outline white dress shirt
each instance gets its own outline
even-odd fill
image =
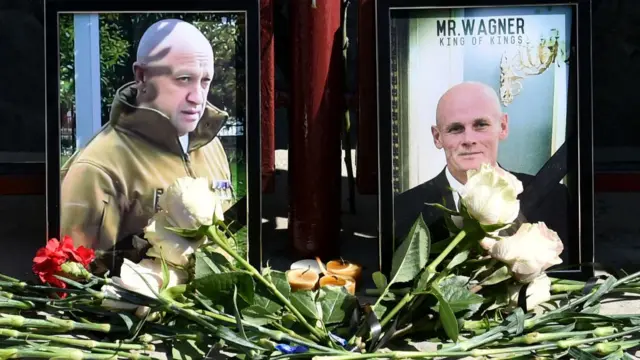
[[[451,173],[448,168],[449,167],[446,167],[445,172],[449,185],[454,191],[452,191],[456,210],[458,209],[459,197],[458,191],[464,186],[464,185],[459,182]]]

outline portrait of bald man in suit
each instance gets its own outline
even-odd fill
[[[122,250],[131,248],[131,237],[142,233],[150,218],[159,210],[158,197],[180,177],[205,177],[213,189],[222,182],[231,184],[230,165],[218,134],[228,117],[227,113],[210,103],[207,99],[214,74],[214,54],[210,41],[192,24],[178,19],[164,19],[153,24],[142,34],[133,66],[132,81],[121,86],[117,91],[112,102],[109,121],[90,140],[85,146],[77,150],[61,168],[61,236],[70,235],[76,245],[102,250]],[[225,201],[225,210],[232,205]],[[105,266],[114,267],[114,262]]]
[[[501,167],[497,160],[500,142],[509,136],[509,116],[501,110],[499,98],[494,89],[485,84],[477,82],[463,82],[448,89],[439,99],[435,113],[436,123],[431,129],[431,138],[437,148],[445,153],[446,165],[437,176],[394,197],[394,212],[396,245],[404,238],[420,214],[429,228],[434,242],[448,238],[450,234],[445,224],[442,210],[424,203],[442,203],[444,198],[448,209],[457,210],[459,197],[455,190],[460,189],[467,181],[466,172],[471,169],[477,169],[484,163]],[[518,223],[543,221],[550,229],[555,230],[566,245],[568,237],[568,189],[558,182],[551,187],[543,198],[531,199],[521,203],[521,212],[512,231],[518,230]],[[518,178],[525,189],[535,176],[504,169]],[[566,259],[567,251],[562,254]]]

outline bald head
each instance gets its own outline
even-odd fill
[[[465,82],[454,86],[444,93],[437,104],[436,115],[436,125],[431,128],[435,146],[439,149],[444,149],[448,169],[456,179],[462,183],[466,183],[466,171],[479,168],[484,162],[495,166],[497,162],[498,148],[499,142],[508,136],[508,116],[502,112],[498,95],[490,86],[476,82]]]
[[[452,112],[456,112],[462,108],[481,108],[486,109],[492,115],[499,117],[502,113],[499,97],[494,89],[484,83],[476,82],[463,82],[452,87],[445,92],[441,97],[437,105],[436,112],[436,122],[438,126],[441,126],[446,117]]]
[[[196,27],[189,23],[178,19],[165,19],[152,24],[145,32],[142,37],[138,46],[136,62],[141,65],[151,65],[163,62],[169,54],[177,53],[192,52],[202,53],[203,56],[208,56],[213,57],[213,52],[210,44],[208,40]]]

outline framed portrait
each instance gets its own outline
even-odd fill
[[[47,136],[47,206],[48,238],[71,236],[75,242],[114,254],[110,261],[137,256],[144,228],[159,209],[158,200],[171,184],[181,177],[205,178],[211,189],[222,198],[225,219],[237,233],[238,243],[248,258],[256,249],[249,244],[259,243],[261,214],[259,66],[259,9],[257,0],[183,1],[69,1],[47,0],[45,5]]]
[[[554,276],[572,278],[592,277],[594,236],[592,132],[591,23],[591,3],[587,0],[534,2],[518,1],[490,1],[378,0],[376,9],[378,58],[380,242],[388,265],[392,254],[418,217],[422,216],[430,231],[432,243],[450,237],[441,210],[424,203],[443,203],[453,211],[457,205],[457,194],[452,190],[460,187],[469,168],[477,168],[482,163],[493,163],[514,175],[524,185],[520,196],[520,213],[515,223],[543,223],[557,233],[563,243],[562,264],[548,269]]]

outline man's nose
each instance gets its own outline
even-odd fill
[[[188,101],[195,104],[200,105],[204,102],[205,97],[206,97],[203,90],[199,88],[198,88],[191,90],[188,95],[187,98]]]
[[[477,136],[474,131],[470,130],[466,130],[463,135],[463,143],[467,145],[471,145],[476,143],[477,137]]]

